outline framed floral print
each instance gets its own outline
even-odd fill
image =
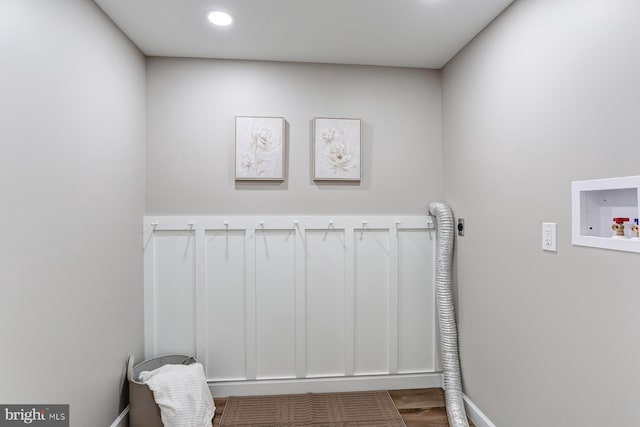
[[[281,117],[262,117],[236,116],[235,129],[235,180],[261,180],[284,181],[285,147],[285,120]]]
[[[317,181],[332,180],[361,181],[361,119],[333,118],[314,118],[313,164],[313,179]]]

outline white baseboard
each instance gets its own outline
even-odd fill
[[[125,408],[113,422],[110,427],[128,427],[128,422],[129,406],[128,404]]]
[[[478,427],[497,427],[467,396],[463,394],[464,404],[465,402],[465,408],[468,418]]]
[[[442,387],[442,373],[426,373],[425,374],[387,375],[315,378],[276,380],[235,381],[209,382],[209,386],[214,397],[264,395],[314,393],[383,390],[408,389]]]

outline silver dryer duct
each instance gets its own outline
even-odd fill
[[[462,390],[458,346],[457,326],[452,298],[452,280],[453,246],[455,234],[453,215],[448,205],[440,202],[434,202],[429,204],[429,213],[437,218],[437,235],[438,247],[436,263],[436,301],[440,330],[440,338],[444,380],[443,386],[445,393],[447,415],[450,427],[469,427],[465,409]]]

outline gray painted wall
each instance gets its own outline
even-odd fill
[[[90,0],[1,0],[0,5],[0,309],[0,403],[70,403],[72,426],[108,426],[118,415],[127,354],[143,355],[141,218],[144,213],[145,58]]]
[[[147,63],[148,134],[146,214],[319,214],[423,214],[429,201],[441,198],[442,192],[441,84],[438,71],[375,67],[184,59],[150,58]],[[287,180],[282,184],[234,182],[234,119],[236,115],[284,116],[288,123],[288,163]],[[310,177],[311,122],[314,117],[350,117],[363,119],[363,178],[361,184],[315,184]]]
[[[640,424],[637,411],[640,350],[634,325],[640,324],[637,255],[570,246],[570,181],[639,174],[640,54],[636,46],[640,31],[635,21],[640,5],[633,0],[518,0],[444,69],[442,98],[439,72],[412,69],[150,58],[147,62],[148,137],[146,214],[423,213],[428,201],[442,197],[444,163],[444,192],[458,216],[467,218],[467,234],[457,242],[457,279],[462,358],[466,393],[500,426],[632,426]],[[0,326],[4,348],[0,355],[0,402],[71,403],[73,425],[106,425],[117,416],[126,354],[142,355],[142,270],[139,221],[144,212],[145,65],[143,57],[89,0],[4,0],[0,5],[0,232]],[[233,116],[238,115],[283,115],[289,122],[289,177],[284,184],[233,183]],[[364,122],[364,179],[360,185],[316,185],[310,179],[310,126],[313,116],[361,117]],[[543,253],[540,247],[540,222],[559,222],[559,253]]]
[[[457,240],[457,278],[462,366],[466,394],[499,426],[537,427],[570,426],[640,426],[637,404],[640,399],[640,345],[637,328],[640,323],[640,258],[635,254],[571,246],[570,234],[571,222],[570,181],[640,174],[640,52],[638,48],[640,3],[634,0],[518,0],[446,67],[443,73],[445,194],[457,215],[466,219],[467,235]],[[556,254],[541,251],[541,222],[558,222],[559,240]]]

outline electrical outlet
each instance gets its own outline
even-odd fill
[[[542,223],[542,250],[557,252],[557,223]]]

